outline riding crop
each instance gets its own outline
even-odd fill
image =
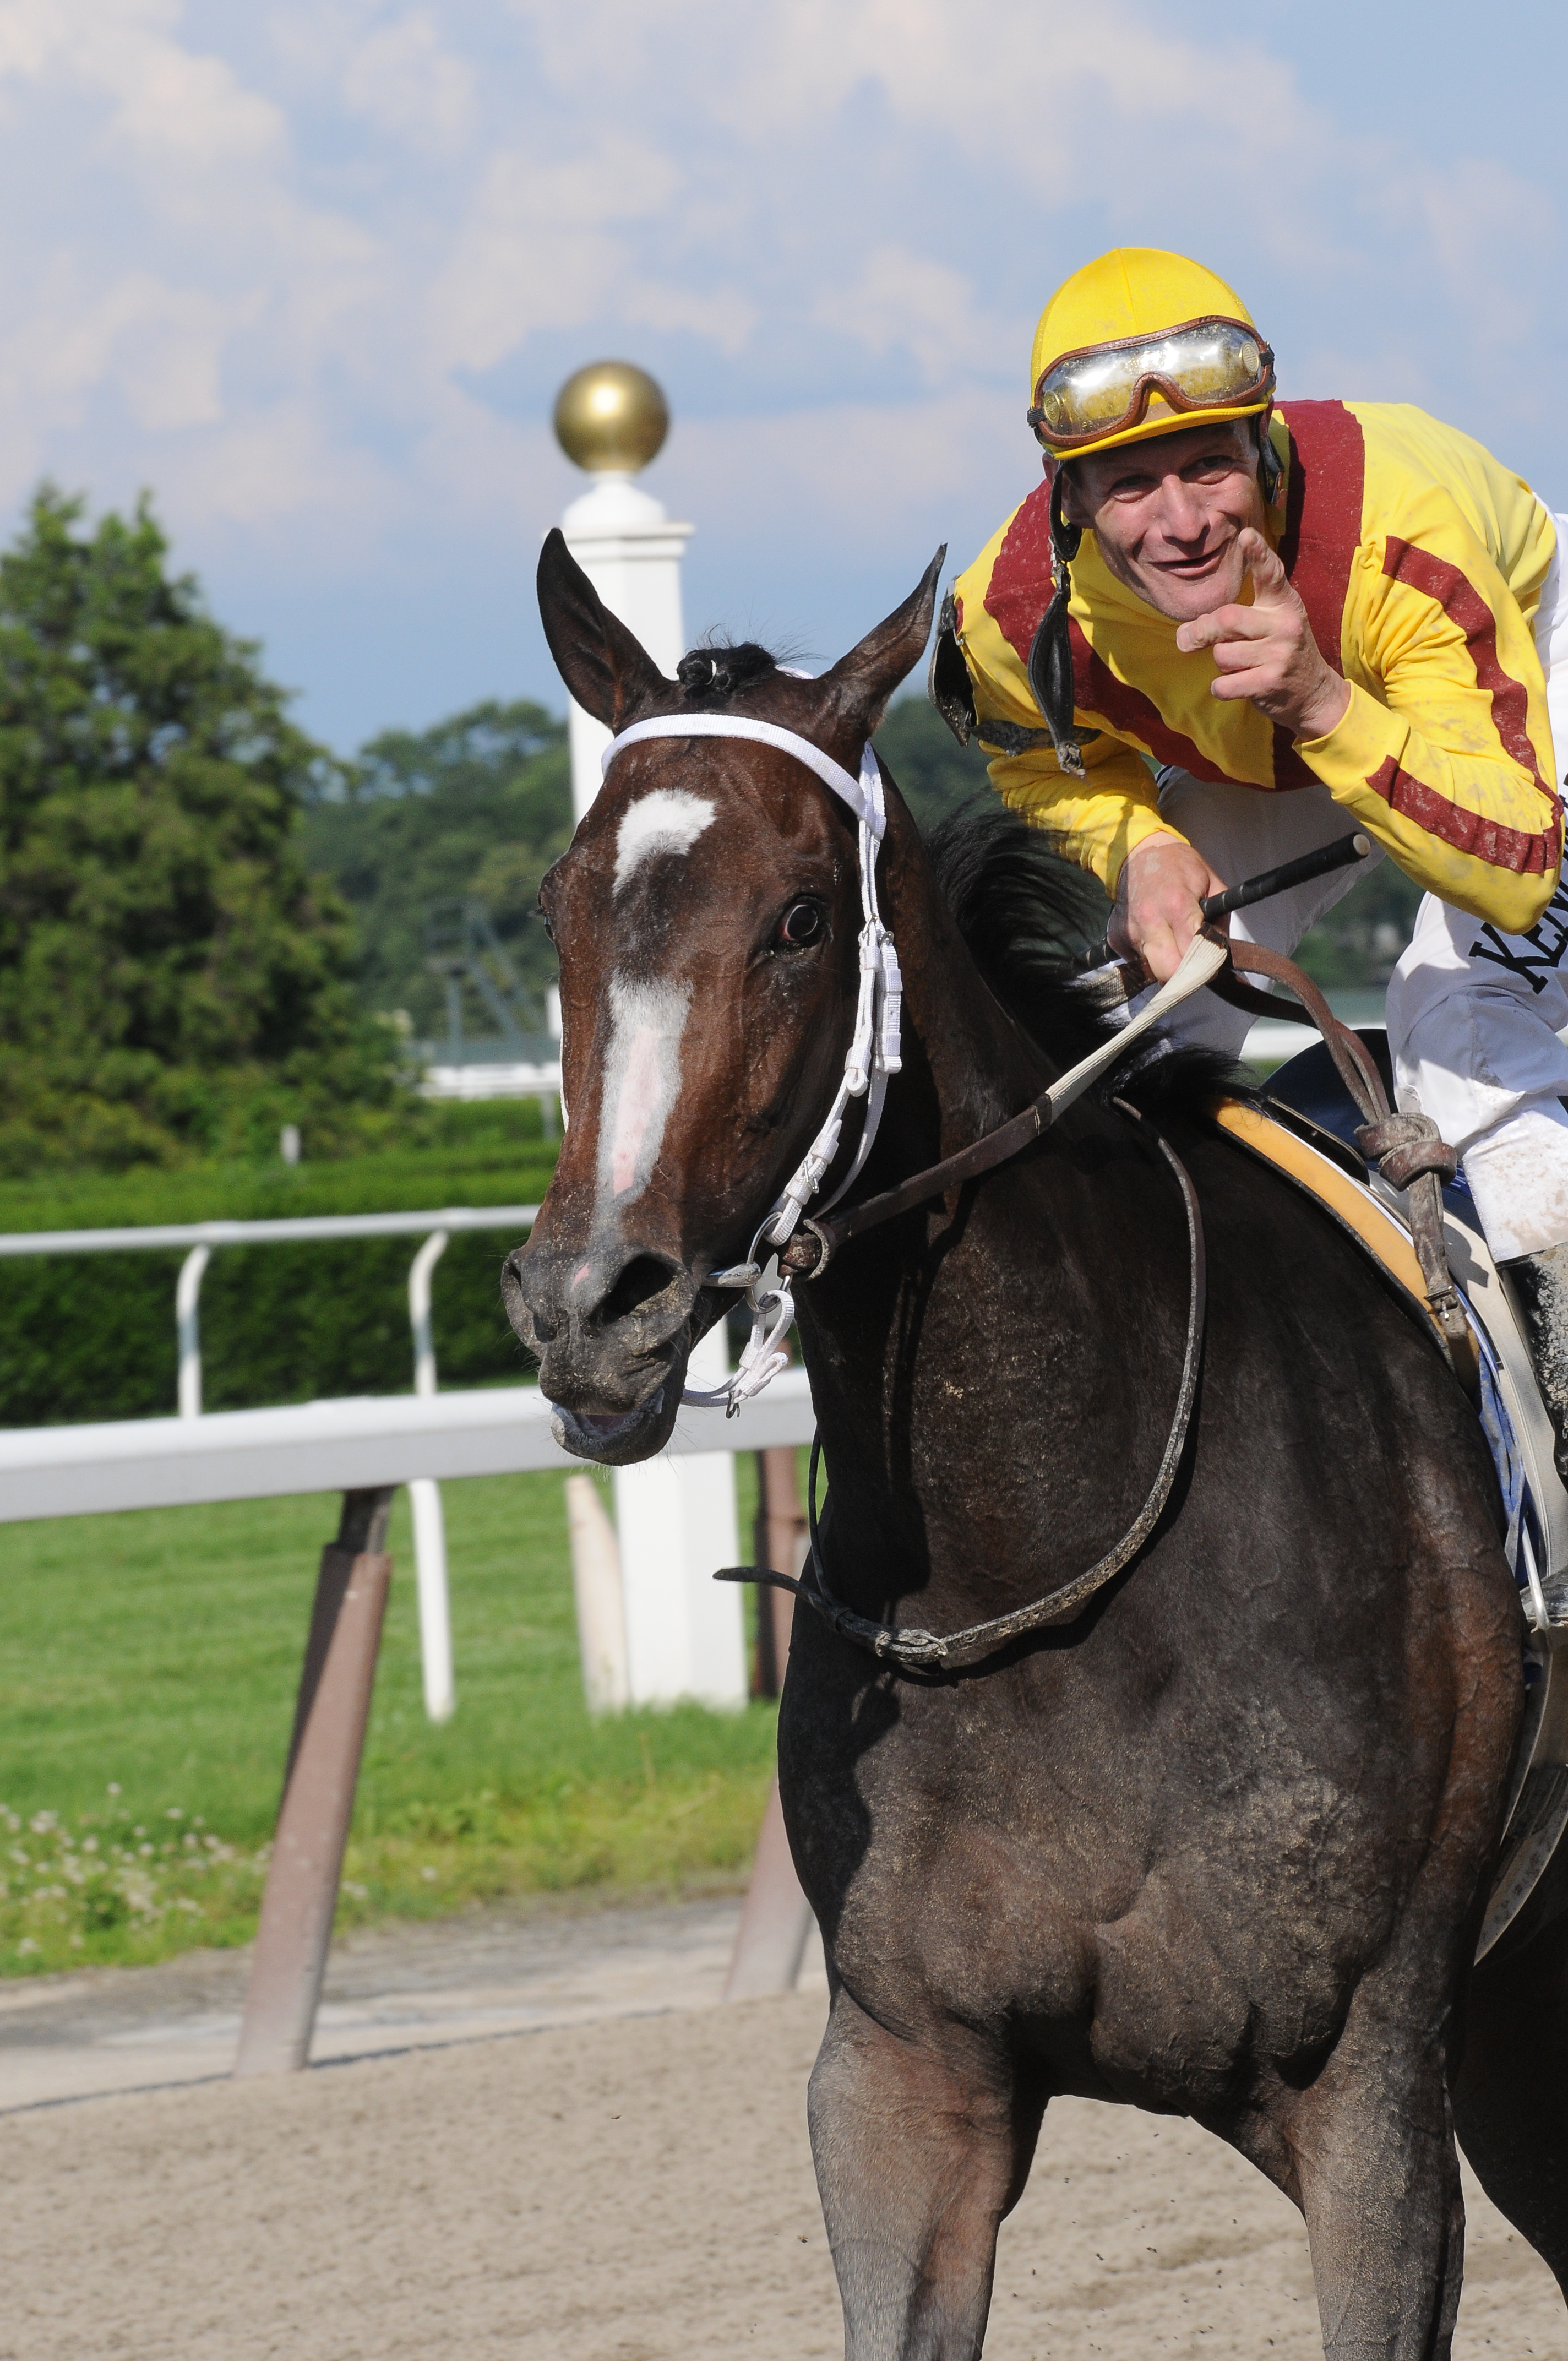
[[[1367,858],[1373,850],[1371,840],[1364,832],[1356,831],[1315,851],[1201,901],[1199,906],[1206,921],[1215,924],[1232,914]],[[1060,972],[1065,974],[1086,972],[1112,962],[1118,956],[1108,934],[1067,962]]]

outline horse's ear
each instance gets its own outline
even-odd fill
[[[674,686],[663,677],[633,633],[601,601],[589,578],[573,556],[560,528],[553,528],[544,540],[536,579],[542,620],[550,652],[571,695],[587,713],[615,732],[641,717]]]
[[[938,550],[915,592],[829,671],[823,681],[839,691],[841,707],[853,714],[868,736],[877,726],[894,690],[920,659],[928,639],[935,609],[938,586],[947,553],[945,544]]]

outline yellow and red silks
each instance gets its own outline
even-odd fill
[[[1161,822],[1150,765],[1178,764],[1197,778],[1281,792],[1318,780],[1423,888],[1512,934],[1532,927],[1553,892],[1562,851],[1562,823],[1544,685],[1531,629],[1557,540],[1551,512],[1477,443],[1411,406],[1315,401],[1282,406],[1270,428],[1287,476],[1268,532],[1306,608],[1321,652],[1352,686],[1350,707],[1333,731],[1295,741],[1248,701],[1213,698],[1212,656],[1178,652],[1175,626],[1110,576],[1089,533],[1073,564],[1070,616],[1078,729],[1099,733],[1083,746],[1086,778],[1066,777],[1047,738],[1004,752],[986,721],[1037,732],[1042,723],[1025,676],[1029,645],[1051,594],[1047,481],[1015,511],[957,585],[958,623],[994,783],[1003,796],[1113,891],[1128,851]]]

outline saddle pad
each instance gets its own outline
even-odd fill
[[[1408,1232],[1365,1185],[1354,1180],[1339,1165],[1252,1104],[1228,1099],[1219,1102],[1212,1111],[1216,1124],[1239,1144],[1280,1170],[1309,1193],[1370,1253],[1442,1342],[1442,1332],[1426,1301],[1426,1283]]]
[[[1452,1269],[1466,1306],[1477,1360],[1472,1389],[1497,1473],[1508,1527],[1505,1552],[1521,1594],[1534,1594],[1525,1653],[1526,1713],[1510,1787],[1507,1826],[1475,1953],[1482,1959],[1504,1939],[1514,1949],[1568,1906],[1568,1868],[1563,1839],[1568,1817],[1568,1501],[1552,1466],[1551,1431],[1536,1393],[1528,1358],[1477,1224],[1464,1219],[1451,1191],[1444,1224]],[[1374,1258],[1419,1318],[1431,1320],[1422,1275],[1407,1231],[1374,1193],[1332,1159],[1254,1105],[1225,1099],[1212,1111],[1225,1134],[1308,1191]],[[1304,1115],[1337,1154],[1351,1110],[1335,1108],[1325,1084],[1309,1112],[1284,1099],[1292,1115]]]

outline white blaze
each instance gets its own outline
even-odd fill
[[[661,789],[651,792],[628,807],[618,830],[614,891],[618,894],[641,862],[657,852],[684,854],[715,818],[715,804],[683,790]]]
[[[609,989],[612,1026],[602,1105],[598,1162],[597,1211],[599,1218],[640,1194],[650,1178],[679,1087],[681,1043],[689,1010],[691,985],[664,982],[645,986],[613,978]]]

